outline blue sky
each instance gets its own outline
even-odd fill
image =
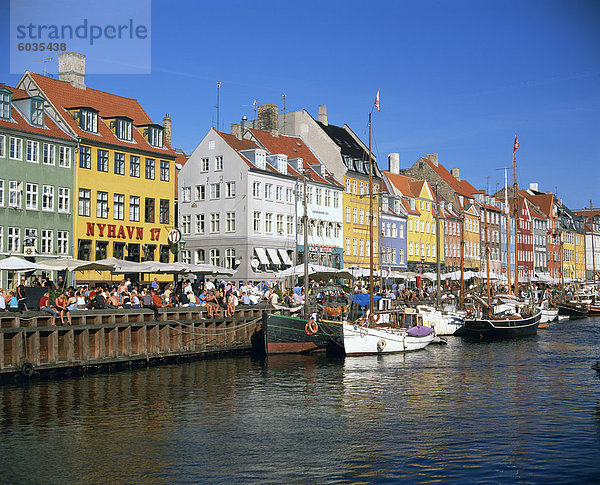
[[[440,161],[448,168],[460,167],[460,174],[476,187],[494,190],[503,182],[503,173],[495,169],[512,164],[512,144],[516,133],[520,144],[517,154],[519,186],[538,181],[541,190],[557,192],[571,208],[581,208],[592,199],[596,207],[600,205],[600,2],[590,1],[312,1],[295,2],[255,1],[192,2],[152,0],[152,73],[147,75],[88,74],[86,85],[138,99],[156,123],[168,112],[173,120],[173,145],[190,153],[216,121],[216,81],[221,81],[221,128],[226,131],[244,115],[252,118],[252,101],[281,104],[281,96],[286,95],[286,110],[306,109],[316,118],[318,105],[327,104],[330,123],[351,126],[357,134],[367,141],[367,115],[380,88],[382,111],[373,115],[373,147],[382,168],[387,169],[387,153],[399,151],[402,168],[429,152],[438,152]],[[1,29],[0,81],[15,85],[20,76],[9,74],[9,29]],[[8,0],[0,0],[0,16],[8,19]],[[56,58],[47,68],[56,73]],[[29,68],[41,72],[41,62]]]

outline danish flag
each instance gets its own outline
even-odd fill
[[[514,151],[513,149],[514,153],[519,146],[518,140],[517,139],[517,135],[515,135],[514,147]]]
[[[376,97],[375,104],[375,105],[377,109],[379,113],[380,111],[380,90],[378,90]]]

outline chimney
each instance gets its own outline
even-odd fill
[[[388,155],[389,169],[390,172],[395,174],[399,174],[400,163],[399,158],[399,153],[391,153]]]
[[[538,183],[530,183],[529,186],[530,191],[539,192],[539,187]]]
[[[318,112],[318,121],[322,123],[323,125],[328,126],[327,110],[327,106],[323,104],[319,105]]]
[[[451,175],[459,181],[460,181],[459,168],[451,168],[450,173],[451,171]]]
[[[86,58],[85,55],[74,52],[62,52],[58,54],[59,68],[59,80],[68,82],[73,86],[80,89],[85,89],[85,62]]]
[[[170,119],[168,112],[163,119],[163,125],[164,139],[167,143],[170,147],[171,145],[171,117]]]
[[[438,165],[438,153],[427,153],[426,155],[426,159],[427,159],[437,167]]]
[[[231,126],[231,134],[235,136],[237,139],[241,140],[242,138],[242,133],[241,124],[239,123],[232,123]]]
[[[257,110],[257,119],[258,117],[257,129],[265,131],[270,131],[273,136],[279,136],[278,127],[278,104],[266,104],[264,105],[258,105]]]

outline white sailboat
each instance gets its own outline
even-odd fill
[[[399,353],[423,349],[433,341],[435,334],[433,329],[423,325],[423,317],[414,311],[382,310],[374,313],[373,276],[373,225],[369,218],[370,254],[370,281],[369,310],[353,322],[343,321],[341,331],[341,338],[346,355],[350,356],[359,355],[374,355],[388,353]],[[371,143],[371,113],[369,113],[369,188],[370,210],[369,214],[373,214],[373,193]],[[376,105],[379,109],[379,93],[378,91]],[[363,295],[353,295],[358,299]],[[359,306],[365,308],[365,304]],[[355,304],[359,303],[354,299]]]

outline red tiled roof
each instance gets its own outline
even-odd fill
[[[106,124],[102,120],[98,120],[98,134],[87,132],[81,129],[75,119],[65,110],[76,107],[88,107],[98,110],[100,117],[105,119],[120,116],[131,118],[135,127],[154,123],[141,106],[137,99],[128,98],[90,88],[82,89],[74,87],[68,82],[50,78],[33,72],[27,71],[51,103],[58,109],[64,109],[62,114],[68,125],[78,136],[90,140],[100,140],[106,143],[134,149],[149,151],[166,156],[175,156],[176,154],[165,141],[164,148],[153,147],[136,128],[132,130],[133,142],[119,140]]]
[[[411,182],[417,181],[417,179],[410,177],[398,174],[393,173],[388,171],[383,172],[393,186],[402,194],[406,196],[413,197],[418,197],[419,194],[414,194],[413,189],[411,186]]]
[[[468,197],[472,197],[472,194],[478,192],[470,183],[465,180],[457,180],[444,166],[440,164],[436,165],[428,159],[424,158],[421,158],[417,161],[422,162],[426,162],[448,185],[456,192],[460,195]]]
[[[44,117],[45,127],[40,127],[34,126],[29,123],[13,105],[11,108],[11,116],[12,120],[6,120],[0,119],[0,127],[22,131],[41,135],[54,137],[75,142],[74,138],[63,131],[46,112]],[[22,90],[5,85],[0,85],[0,86],[9,90],[13,93],[12,99],[23,99],[29,97],[29,94]]]

